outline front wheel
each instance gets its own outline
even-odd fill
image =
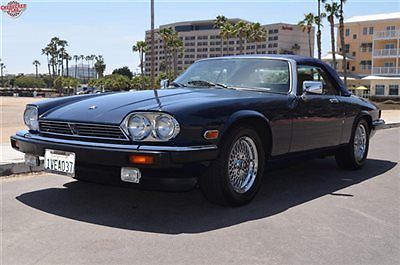
[[[200,187],[206,198],[212,202],[222,205],[239,206],[247,203],[252,200],[260,188],[265,164],[265,153],[262,140],[255,130],[244,126],[240,126],[233,129],[224,139],[221,145],[219,157],[211,164],[208,170],[200,179]]]
[[[339,151],[335,154],[335,158],[337,163],[339,167],[346,169],[357,169],[361,168],[364,164],[368,154],[369,146],[369,128],[368,124],[365,119],[360,119],[357,124],[353,131],[350,143],[344,148]]]

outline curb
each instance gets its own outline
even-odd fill
[[[43,171],[44,167],[43,166],[43,162],[41,159],[41,162],[39,166],[32,166],[26,165],[24,161],[13,162],[15,163],[0,164],[0,177],[7,176],[15,174],[19,174],[37,172]],[[400,122],[396,123],[392,123],[386,124],[382,126],[382,129],[387,129],[396,128],[400,127]]]
[[[400,127],[400,122],[396,123],[393,123],[385,124],[382,129],[385,129],[396,128]]]
[[[18,162],[3,164],[0,165],[0,177],[7,176],[15,174],[29,173],[43,171],[43,163],[40,164],[42,165],[36,166],[31,166],[27,165],[24,161],[18,161]]]

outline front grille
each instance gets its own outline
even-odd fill
[[[95,139],[125,140],[129,140],[119,126],[111,125],[92,124],[84,123],[65,122],[55,121],[39,121],[40,133],[45,134],[74,137],[80,138]]]

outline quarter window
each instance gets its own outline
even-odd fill
[[[336,89],[334,87],[328,76],[324,70],[318,67],[314,66],[303,66],[299,65],[297,70],[298,76],[298,93],[301,94],[302,92],[303,82],[306,81],[317,81],[322,82],[323,86],[323,90],[322,94],[325,95],[337,95],[338,93]]]

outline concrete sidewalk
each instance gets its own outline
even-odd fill
[[[24,154],[13,149],[11,147],[9,142],[4,142],[6,143],[1,143],[0,162],[0,176],[15,174],[31,172],[41,171],[43,167],[33,167],[27,166],[24,162]],[[400,110],[382,110],[382,119],[384,119],[388,128],[400,127]]]

